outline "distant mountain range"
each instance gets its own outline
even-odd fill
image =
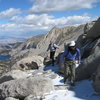
[[[17,37],[5,36],[0,36],[0,43],[6,44],[11,43],[23,42],[27,40],[27,38],[23,37]]]

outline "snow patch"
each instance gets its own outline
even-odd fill
[[[95,92],[92,86],[92,81],[87,80],[83,80],[83,81],[76,82],[75,84],[76,84],[74,88],[71,90],[66,89],[64,90],[57,90],[53,91],[53,93],[49,95],[47,95],[45,96],[45,100],[100,100],[100,95],[95,95],[94,96]],[[62,85],[63,86],[64,85],[63,80],[63,75],[62,77],[59,73],[55,79],[52,79],[53,86],[54,85]],[[55,72],[58,72],[56,71],[60,68],[56,68],[59,66],[55,65],[57,66],[51,66],[47,67],[47,70],[51,70],[50,69]]]

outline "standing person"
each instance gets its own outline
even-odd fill
[[[76,43],[73,41],[71,41],[67,49],[64,51],[63,55],[64,65],[63,63],[64,69],[64,84],[65,84],[67,79],[71,80],[70,81],[70,85],[73,86],[75,85],[75,66],[76,68],[75,61],[77,56],[78,60],[78,64],[80,64],[80,62],[81,56],[80,51],[77,47],[76,49]]]
[[[50,42],[50,43],[48,47],[47,51],[50,50],[50,58],[52,61],[52,66],[54,66],[54,57],[56,49],[60,47],[51,41]]]

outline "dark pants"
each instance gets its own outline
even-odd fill
[[[55,51],[51,51],[53,52],[50,52],[50,59],[52,60],[52,64],[54,67],[54,59]]]
[[[73,61],[69,61],[65,60],[64,73],[64,84],[68,78],[70,82],[70,84],[74,84],[75,80],[75,62]]]

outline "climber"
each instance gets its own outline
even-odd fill
[[[58,48],[60,47],[51,41],[50,42],[50,43],[48,47],[47,51],[50,50],[50,58],[52,61],[52,66],[54,66],[54,61],[55,63],[54,56],[57,48]]]
[[[69,44],[67,50],[66,48],[63,54],[63,63],[62,64],[64,68],[64,84],[65,84],[67,79],[71,80],[70,81],[70,85],[72,86],[75,86],[75,65],[76,67],[75,63],[76,57],[78,58],[78,62],[76,63],[80,64],[81,56],[80,51],[77,47],[76,49],[76,45],[75,41],[71,41]]]

